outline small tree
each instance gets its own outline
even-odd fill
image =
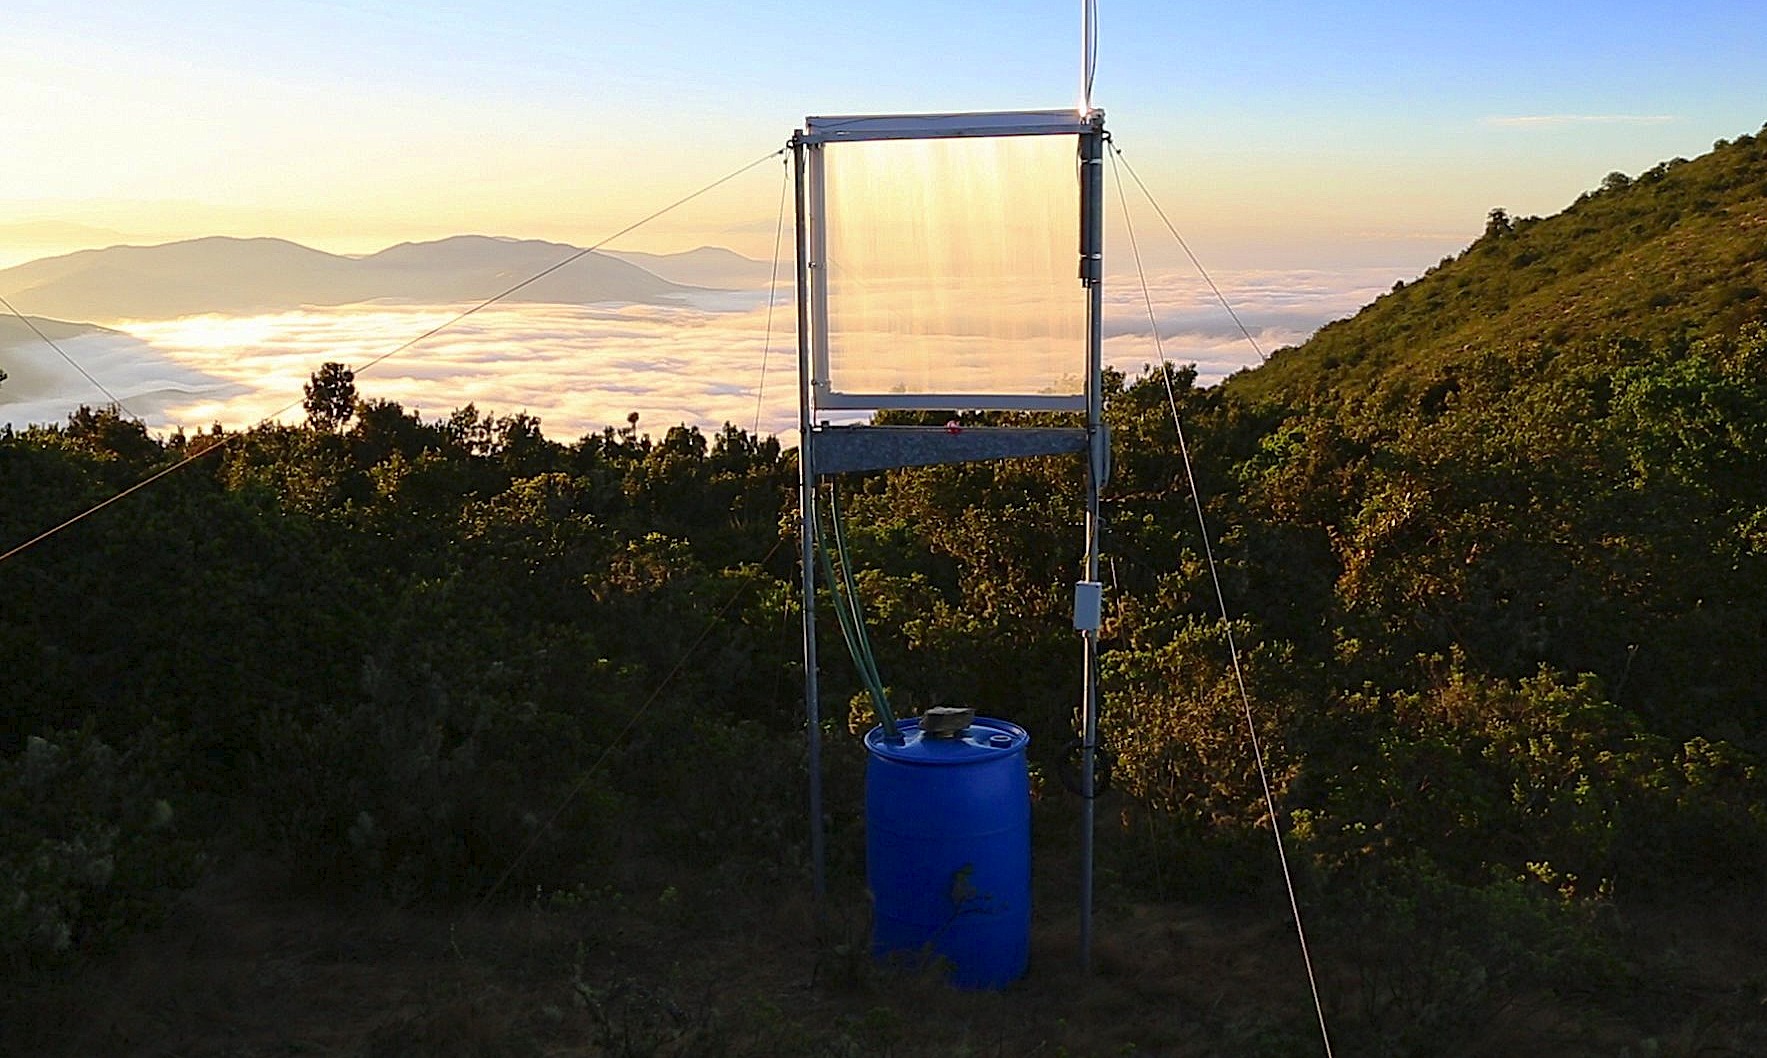
[[[1632,184],[1631,178],[1621,171],[1613,171],[1603,178],[1600,187],[1605,192],[1615,192],[1623,190]]]
[[[1506,210],[1500,207],[1491,210],[1488,215],[1487,225],[1484,233],[1486,238],[1498,238],[1510,234],[1513,230],[1512,222]]]
[[[354,415],[357,398],[353,373],[350,369],[339,363],[327,362],[311,376],[311,380],[304,388],[303,406],[307,414],[308,422],[317,429],[329,431],[338,429]]]

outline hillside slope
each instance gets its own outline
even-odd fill
[[[14,316],[4,315],[0,317],[0,348],[21,343],[33,343],[43,341],[38,332],[56,340],[94,333],[110,333],[107,329],[91,324],[30,316],[27,321]]]
[[[1767,133],[1718,142],[1713,151],[1694,160],[1674,159],[1632,178],[1617,173],[1552,218],[1511,218],[1495,210],[1481,239],[1409,284],[1400,284],[1352,317],[1329,324],[1299,347],[1280,350],[1266,364],[1229,379],[1228,390],[1249,397],[1313,402],[1337,394],[1402,391],[1438,375],[1469,352],[1503,345],[1600,341],[1620,336],[1644,340],[1729,333],[1767,316]]]

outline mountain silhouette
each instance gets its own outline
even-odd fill
[[[669,254],[659,254],[630,251],[607,251],[607,255],[631,263],[671,282],[700,287],[753,290],[763,288],[773,276],[773,266],[768,262],[747,257],[723,247],[703,246],[689,251]],[[785,272],[779,277],[789,285],[792,264],[789,260],[784,263]]]
[[[579,251],[578,247],[545,241],[466,235],[429,242],[400,244],[373,254],[355,257],[331,254],[281,239],[210,237],[151,246],[118,246],[51,257],[0,270],[0,290],[22,313],[88,320],[161,319],[200,314],[251,314],[384,300],[423,303],[474,301],[491,297]],[[696,292],[696,288],[666,280],[632,263],[599,253],[590,253],[513,294],[509,301],[581,304],[596,302],[670,304]]]

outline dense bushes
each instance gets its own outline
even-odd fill
[[[79,412],[68,425],[0,436],[0,526],[9,545],[200,446],[220,448],[141,495],[0,566],[9,619],[0,630],[7,708],[1,950],[16,965],[70,953],[136,920],[191,874],[198,844],[271,849],[310,878],[405,899],[483,894],[508,870],[507,891],[586,884],[636,845],[693,847],[707,836],[754,851],[717,824],[653,826],[654,806],[672,796],[662,782],[706,788],[692,799],[702,810],[758,796],[743,818],[784,819],[780,783],[731,766],[696,775],[675,759],[684,746],[743,746],[772,776],[781,762],[764,750],[797,712],[781,678],[795,635],[783,635],[783,557],[768,568],[793,473],[776,446],[728,429],[710,444],[694,430],[674,429],[662,443],[613,430],[567,448],[543,440],[533,419],[484,417],[469,408],[436,425],[383,402],[359,405],[347,430],[338,422],[157,442],[114,412]],[[693,643],[700,668],[670,672]],[[709,572],[703,554],[717,554],[728,571]]]
[[[1615,986],[1625,972],[1594,926],[1592,908],[1567,903],[1533,881],[1498,877],[1481,883],[1458,882],[1444,875],[1425,855],[1411,855],[1390,863],[1376,873],[1351,872],[1338,876],[1329,892],[1321,940],[1329,943],[1340,964],[1331,995],[1347,1037],[1339,1040],[1366,1054],[1394,1056],[1449,1056],[1488,1053],[1485,1032],[1504,1011],[1526,1003],[1544,1007],[1541,996],[1581,994]]]
[[[1107,497],[1106,734],[1117,753],[1121,840],[1105,842],[1106,870],[1141,895],[1220,896],[1270,880],[1268,828],[1279,823],[1330,914],[1369,946],[1367,1011],[1390,1054],[1543,980],[1607,972],[1585,945],[1594,907],[1734,884],[1758,870],[1767,841],[1759,686],[1767,659],[1762,330],[1696,342],[1499,347],[1470,354],[1424,386],[1308,410],[1245,402],[1182,371],[1109,382],[1118,467]],[[276,851],[309,880],[409,900],[600,891],[648,861],[688,864],[699,886],[778,884],[803,865],[794,555],[783,540],[796,470],[774,441],[676,428],[656,442],[627,428],[556,445],[530,419],[462,412],[428,424],[390,404],[358,402],[349,425],[262,428],[65,536],[0,566],[0,589],[21,618],[0,626],[0,655],[17,724],[7,747],[0,939],[14,967],[66,955],[140,920],[222,843]],[[908,710],[954,700],[1029,726],[1043,773],[1069,737],[1079,684],[1067,586],[1079,573],[1078,461],[1056,459],[893,471],[843,485],[883,676]],[[161,444],[105,414],[83,414],[67,427],[0,436],[0,527],[17,539],[220,434]],[[1232,621],[1223,626],[1165,398],[1169,380],[1184,418]],[[839,707],[859,690],[854,672],[830,650],[823,681],[833,760],[858,765]],[[1267,759],[1280,817],[1271,821],[1249,750],[1241,675]],[[1408,968],[1407,933],[1433,938],[1432,970]],[[1448,1012],[1441,989],[1474,997]]]
[[[119,936],[156,920],[171,896],[194,880],[202,862],[197,843],[181,832],[177,746],[164,730],[150,726],[119,751],[86,731],[27,737],[21,750],[0,762],[0,965],[12,970],[53,964],[108,945]]]
[[[1447,876],[1467,883],[1492,874],[1535,879],[1571,899],[1666,893],[1680,887],[1736,880],[1758,869],[1767,829],[1760,775],[1736,748],[1700,738],[1681,745],[1645,731],[1638,717],[1608,702],[1593,677],[1567,680],[1547,672],[1514,684],[1468,674],[1451,664],[1427,691],[1352,696],[1343,703],[1361,737],[1317,756],[1293,796],[1296,838],[1324,863],[1368,865],[1421,852]]]

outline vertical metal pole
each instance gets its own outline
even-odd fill
[[[1102,124],[1095,118],[1094,130],[1080,136],[1081,226],[1081,277],[1088,291],[1088,330],[1087,429],[1090,438],[1087,481],[1085,581],[1098,581],[1100,556],[1100,490],[1108,456],[1102,415],[1103,141]],[[1094,902],[1095,759],[1099,738],[1100,701],[1097,681],[1098,629],[1083,631],[1082,769],[1081,780],[1082,793],[1080,947],[1082,970],[1091,970],[1092,919]]]
[[[800,553],[802,591],[804,686],[809,784],[810,843],[813,891],[819,911],[826,893],[824,830],[823,822],[820,712],[815,625],[815,571],[816,501],[811,439],[812,417],[811,394],[809,263],[807,249],[804,147],[801,129],[792,138],[795,181],[799,411],[800,511]]]

